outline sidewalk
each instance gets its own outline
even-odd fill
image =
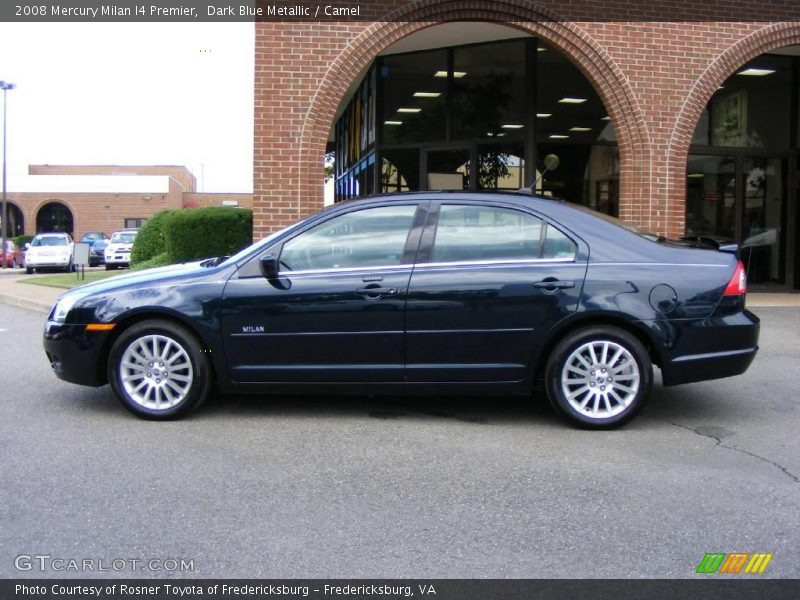
[[[7,272],[0,277],[0,303],[12,305],[46,314],[50,311],[57,297],[68,290],[24,283],[26,277],[21,271],[17,274]],[[772,307],[800,307],[800,293],[795,294],[785,293],[749,293],[747,297],[747,308]]]

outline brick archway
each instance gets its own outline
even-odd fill
[[[256,233],[263,234],[298,217],[315,212],[322,204],[322,163],[327,139],[337,108],[351,83],[360,75],[379,53],[397,41],[417,31],[443,23],[457,21],[481,21],[507,25],[540,38],[562,51],[583,73],[592,84],[603,102],[614,125],[619,145],[621,166],[620,181],[620,214],[625,219],[647,225],[652,214],[650,186],[651,145],[645,119],[633,89],[621,69],[591,36],[577,25],[527,0],[501,0],[478,8],[469,0],[454,0],[447,2],[425,0],[399,10],[384,21],[366,24],[359,30],[354,30],[350,40],[329,65],[317,85],[299,128],[294,158],[282,173],[294,180],[293,201],[270,191],[268,182],[255,180],[254,190],[257,202],[261,205],[254,215]]]
[[[742,66],[762,54],[787,46],[800,44],[800,23],[783,22],[769,25],[752,32],[727,48],[711,61],[692,86],[677,114],[674,126],[668,141],[667,161],[669,172],[667,197],[671,197],[669,190],[679,191],[679,197],[683,198],[682,207],[685,211],[685,172],[692,138],[701,114],[720,85]]]

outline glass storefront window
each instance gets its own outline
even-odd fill
[[[762,55],[739,69],[716,91],[699,121],[693,137],[693,144],[726,147],[766,148],[776,150],[790,148],[790,128],[786,126],[790,122],[792,73],[792,59],[786,56]]]
[[[448,65],[447,50],[429,51],[387,56],[382,59],[380,71],[380,84],[382,88],[383,109],[380,116],[380,125],[383,134],[382,141],[387,144],[446,140],[446,95]]]
[[[453,139],[477,139],[490,137],[503,133],[507,138],[523,137],[528,112],[526,105],[525,56],[525,40],[516,41],[477,45],[455,48],[453,52],[453,92],[452,105]]]
[[[449,149],[447,150],[435,150],[426,152],[426,178],[428,190],[461,190],[470,189],[470,149]]]
[[[482,144],[478,146],[478,156],[477,189],[482,190],[518,190],[524,186],[524,144],[520,143],[494,144]]]
[[[416,191],[420,189],[419,181],[420,153],[419,149],[386,149],[381,151],[381,180],[380,193],[390,193]]]
[[[542,141],[548,140],[561,143],[593,143],[598,140],[607,141],[616,141],[614,130],[603,103],[590,82],[574,64],[559,51],[538,41],[537,64],[537,109],[537,138]]]

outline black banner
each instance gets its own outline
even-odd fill
[[[667,21],[671,22],[710,21],[751,22],[800,21],[800,0],[710,0],[695,3],[676,0],[544,0],[529,1],[495,0],[476,1],[452,0],[202,0],[4,0],[0,4],[0,21],[13,22],[205,22],[262,21],[269,22],[436,21],[444,8],[448,11],[480,10],[481,4],[492,5],[495,15],[499,6],[508,16],[508,20],[547,21],[604,22]]]
[[[7,600],[37,599],[42,600],[124,600],[128,599],[163,600],[173,599],[194,600],[205,598],[240,600],[264,600],[268,599],[297,600],[306,598],[332,600],[400,600],[408,598],[446,600],[508,600],[559,599],[626,600],[687,599],[764,600],[794,600],[800,596],[800,580],[737,579],[718,579],[714,576],[689,580],[362,580],[148,580],[0,580],[0,598]]]

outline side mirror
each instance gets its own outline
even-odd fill
[[[274,280],[278,278],[279,272],[279,263],[278,256],[272,253],[268,253],[260,258],[260,267],[263,275],[270,280]]]

